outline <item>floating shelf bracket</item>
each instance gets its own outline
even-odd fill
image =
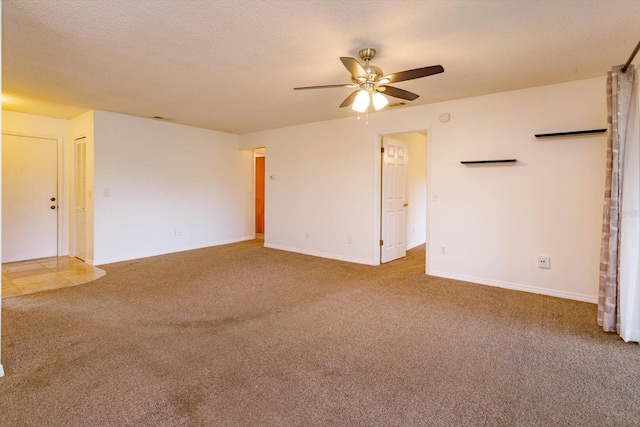
[[[577,135],[598,134],[603,133],[607,131],[606,127],[605,129],[601,129],[585,130],[580,131],[562,132],[558,133],[538,134],[535,135],[536,138],[549,138],[554,137],[573,136]]]
[[[498,160],[486,160],[466,161],[462,161],[459,163],[466,164],[476,164],[497,163],[512,163],[517,162],[517,159],[500,159]]]

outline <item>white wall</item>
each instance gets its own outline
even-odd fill
[[[537,140],[534,134],[606,127],[605,77],[370,114],[369,124],[350,118],[241,135],[240,148],[266,147],[269,154],[267,175],[276,174],[276,180],[266,182],[266,246],[371,264],[379,263],[379,165],[379,136],[385,134],[427,130],[429,137],[428,175],[429,209],[429,274],[595,302],[597,294],[601,214],[604,185],[605,136],[595,136]],[[469,167],[461,165],[461,160],[516,158],[520,161],[514,166]],[[536,260],[539,253],[551,256],[551,270],[538,270]],[[440,123],[437,118],[444,111],[452,116],[448,123]],[[353,245],[346,244],[348,234],[352,236]]]
[[[94,167],[94,227],[95,265],[239,241],[253,238],[253,151],[238,151],[238,136],[230,134],[101,111],[94,111],[95,160]]]
[[[342,120],[279,129],[241,136],[242,143],[256,148],[267,145],[265,196],[265,246],[362,263],[371,263],[371,250],[374,238],[371,211],[374,207],[370,191],[375,184],[375,176],[371,174],[372,162],[380,159],[370,152],[371,144],[367,138],[365,126],[353,126],[351,121]],[[348,243],[348,236],[352,236],[352,244]]]
[[[99,111],[90,111],[68,121],[64,120],[4,111],[4,131],[35,136],[57,137],[64,141],[62,174],[64,178],[61,213],[63,217],[63,254],[75,254],[74,187],[75,166],[73,156],[75,139],[86,136],[87,158],[87,225],[86,236],[87,263],[100,264],[237,241],[253,237],[253,156],[251,151],[242,152],[237,149],[237,136],[224,133]],[[104,197],[104,188],[110,189],[110,197]]]
[[[70,178],[67,172],[70,158],[68,149],[69,133],[69,124],[67,120],[2,110],[2,133],[7,134],[50,138],[59,140],[58,155],[59,159],[58,180],[58,212],[59,216],[58,255],[67,255],[69,251],[69,206]]]

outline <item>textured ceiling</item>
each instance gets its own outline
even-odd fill
[[[339,56],[356,56],[359,49],[366,47],[378,48],[378,56],[371,62],[388,73],[435,64],[443,65],[446,73],[395,85],[421,95],[408,106],[606,75],[612,65],[624,63],[640,38],[640,1],[606,0],[395,1],[377,0],[360,1],[226,0],[195,1],[131,0],[3,0],[2,5],[4,109],[69,119],[91,108],[145,117],[160,116],[179,123],[239,134],[354,115],[353,110],[337,108],[351,90],[344,88],[293,92],[292,87],[350,82],[348,73],[339,60]]]

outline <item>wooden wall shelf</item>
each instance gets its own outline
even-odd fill
[[[580,131],[562,132],[558,133],[538,134],[535,135],[536,138],[548,138],[557,137],[572,136],[579,135],[598,134],[603,133],[607,131],[606,127],[605,129],[601,129],[585,130]]]
[[[512,163],[517,162],[517,159],[501,159],[497,160],[486,160],[466,161],[461,161],[462,164],[477,164],[498,163]]]

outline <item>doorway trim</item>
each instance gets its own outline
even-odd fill
[[[252,210],[253,214],[252,219],[254,232],[253,233],[254,240],[257,236],[255,225],[256,205],[256,158],[261,157],[266,158],[266,147],[257,147],[251,150],[253,155],[253,174],[252,189],[253,187],[252,204],[253,208]],[[267,226],[266,221],[266,169],[266,163],[265,166],[265,202],[264,229],[263,238],[266,233]]]
[[[30,138],[54,140],[57,141],[57,199],[58,203],[57,228],[57,255],[60,256],[69,253],[64,249],[68,247],[68,227],[69,215],[67,203],[67,189],[65,186],[65,171],[64,138],[59,136],[44,135],[35,133],[16,132],[9,130],[2,130],[2,135]]]
[[[427,214],[426,223],[426,258],[425,273],[429,275],[430,269],[432,251],[430,242],[431,234],[432,201],[431,196],[432,193],[431,188],[432,155],[433,139],[432,126],[426,124],[425,126],[414,128],[403,128],[389,129],[375,132],[373,144],[374,184],[375,193],[373,211],[374,215],[373,222],[373,254],[374,265],[378,266],[381,265],[381,253],[379,243],[381,236],[381,215],[382,209],[380,196],[382,188],[381,149],[383,136],[389,136],[396,134],[422,132],[427,134],[426,185],[426,210]]]

